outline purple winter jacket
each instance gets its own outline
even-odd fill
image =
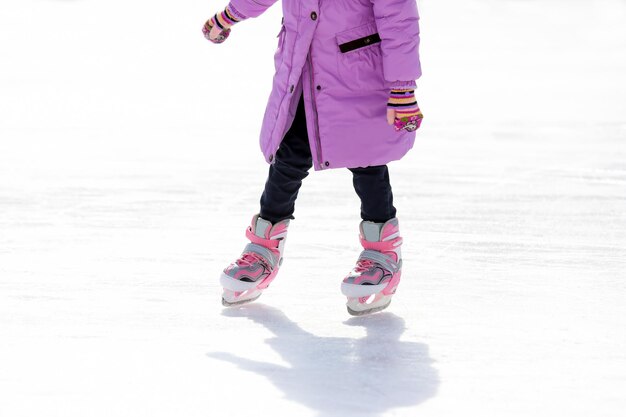
[[[361,167],[384,164],[402,158],[414,144],[416,132],[397,131],[386,120],[387,103],[391,86],[415,86],[415,80],[421,76],[419,53],[419,19],[416,0],[282,0],[283,24],[278,35],[278,47],[274,56],[275,70],[272,89],[266,107],[260,135],[260,146],[267,162],[271,163],[283,137],[294,118],[300,93],[303,92],[309,140],[315,170],[345,167]],[[231,0],[230,4],[247,17],[257,17],[278,0]]]

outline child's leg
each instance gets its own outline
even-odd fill
[[[363,220],[359,226],[361,244],[363,248],[356,265],[344,279],[342,283],[342,293],[348,297],[347,307],[350,314],[355,315],[368,314],[385,309],[390,303],[400,281],[402,264],[401,252],[402,238],[400,234],[398,221],[393,203],[393,197],[389,179],[388,167],[384,165],[362,168],[352,168],[354,187],[361,200],[361,216]]]
[[[254,216],[245,234],[250,241],[239,258],[228,266],[221,274],[220,281],[224,289],[221,302],[226,306],[238,305],[252,301],[259,297],[275,278],[282,263],[283,252],[290,220],[293,216],[295,201],[303,179],[308,175],[308,171],[312,166],[312,158],[308,141],[303,98],[300,97],[293,123],[283,138],[275,157],[274,163],[270,166],[269,173],[261,199],[261,212]]]
[[[264,191],[260,200],[260,217],[274,223],[288,218],[293,219],[296,199],[303,180],[312,166],[312,158],[309,145],[307,131],[303,99],[301,95],[294,120],[284,137],[275,156],[274,164],[270,165],[269,172]]]
[[[395,217],[397,212],[393,204],[393,196],[389,178],[389,174],[387,165],[381,165],[362,168],[349,168],[353,175],[353,183],[355,190],[361,201],[361,214],[362,220],[379,223],[383,223]]]

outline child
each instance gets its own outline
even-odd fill
[[[275,72],[260,134],[261,149],[269,166],[269,174],[260,201],[260,210],[245,232],[249,242],[240,257],[221,273],[224,306],[232,306],[255,300],[276,276],[280,266],[286,237],[298,191],[311,166],[316,170],[347,168],[352,172],[354,187],[361,201],[360,241],[363,249],[354,268],[343,280],[341,288],[350,314],[359,316],[387,308],[400,281],[402,262],[400,247],[402,243],[386,163],[402,158],[412,147],[422,116],[414,96],[415,80],[420,77],[418,12],[415,0],[283,0],[283,21],[278,37],[278,47],[274,56]],[[222,43],[229,37],[232,26],[246,19],[258,16],[278,0],[231,0],[225,9],[208,20],[203,29],[205,37],[213,43]]]

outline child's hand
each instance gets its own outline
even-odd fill
[[[390,93],[390,97],[388,101],[387,117],[387,121],[389,125],[393,124],[396,131],[404,129],[410,132],[419,129],[423,116],[416,101],[413,89],[392,89]]]
[[[206,22],[202,30],[206,39],[214,43],[223,43],[228,37],[232,26],[246,18],[242,15],[237,13],[230,4],[221,12],[217,13]]]
[[[230,29],[231,28],[227,27],[223,29],[216,25],[215,21],[215,17],[211,17],[205,24],[203,28],[203,33],[206,39],[214,43],[218,44],[224,42],[228,37],[230,33]]]

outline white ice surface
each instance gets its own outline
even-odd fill
[[[3,0],[0,4],[0,417],[221,416],[375,417],[392,416],[469,416],[622,417],[626,406],[626,2],[615,0],[421,0],[423,76],[417,94],[426,118],[413,151],[390,169],[404,241],[404,279],[387,313],[349,319],[338,286],[358,256],[358,202],[346,169],[312,173],[303,185],[279,277],[255,305],[225,311],[220,304],[219,272],[243,249],[245,227],[256,210],[267,170],[258,148],[258,132],[271,81],[281,10],[276,4],[264,16],[239,24],[223,46],[204,41],[199,28],[225,2],[189,1]]]

